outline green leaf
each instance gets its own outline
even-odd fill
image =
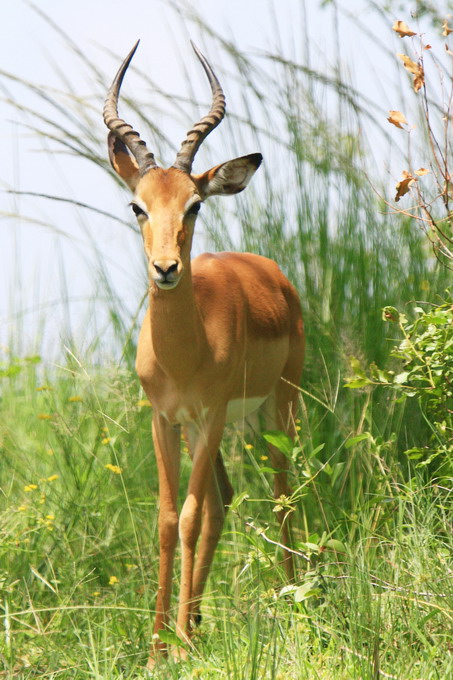
[[[287,456],[291,456],[293,450],[294,444],[293,440],[285,433],[278,431],[268,431],[263,433],[264,439],[270,444],[275,447],[281,452]]]
[[[331,480],[331,485],[333,486],[336,482],[343,471],[346,465],[346,462],[340,462],[333,465],[333,472]]]
[[[259,468],[261,473],[268,474],[278,474],[279,470],[269,466],[264,466]]]
[[[373,383],[367,378],[365,377],[362,378],[358,378],[351,380],[344,385],[345,387],[353,389],[361,388]]]
[[[297,588],[294,594],[294,598],[295,602],[300,602],[318,593],[320,591],[315,587],[318,585],[314,579],[313,581],[309,581]],[[316,593],[312,591],[316,588],[316,589]]]
[[[315,456],[321,451],[324,449],[325,445],[325,443],[323,443],[314,448],[313,451],[309,454],[309,458],[313,458]]]
[[[347,552],[346,547],[342,542],[337,539],[329,539],[325,544],[326,547],[337,552],[345,553]]]
[[[402,384],[406,383],[409,376],[409,372],[405,371],[395,376],[393,380],[394,384]]]
[[[318,459],[312,456],[311,456],[309,461],[310,465],[314,470],[318,472],[324,468],[324,464]]]
[[[288,586],[284,586],[280,591],[278,595],[280,597],[293,593],[297,590],[297,586],[293,585],[286,585]]]
[[[22,367],[16,364],[12,364],[6,368],[0,368],[0,377],[12,377],[18,374],[22,369]]]
[[[385,321],[396,322],[397,324],[400,320],[400,314],[398,310],[394,307],[391,306],[387,306],[383,308],[382,313],[382,319]]]
[[[357,359],[357,358],[353,356],[349,358],[349,364],[351,369],[353,373],[353,376],[357,378],[366,378],[366,374],[359,359]]]
[[[37,364],[41,362],[42,360],[41,356],[39,355],[33,355],[29,356],[26,356],[24,360],[31,364]]]
[[[235,510],[245,501],[249,498],[249,494],[247,492],[243,492],[240,494],[235,498],[233,500],[229,507],[231,508],[229,509]]]
[[[412,460],[417,460],[421,458],[426,454],[426,451],[427,450],[415,447],[410,449],[409,449],[404,452],[407,457]]]
[[[369,432],[366,432],[351,438],[345,442],[345,448],[348,449],[355,445],[356,444],[362,441],[370,439],[371,436]]]
[[[162,642],[180,647],[184,646],[182,640],[177,635],[174,631],[167,629],[160,629],[158,633],[159,638]]]
[[[304,542],[299,545],[301,545],[303,550],[310,552],[315,552],[317,555],[320,551],[320,547],[318,544],[310,542]]]

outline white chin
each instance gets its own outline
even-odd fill
[[[158,281],[154,281],[154,282],[159,289],[164,290],[171,290],[175,288],[178,284],[179,282],[179,278],[177,281],[169,282]]]

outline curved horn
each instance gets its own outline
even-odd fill
[[[123,120],[118,117],[118,98],[123,79],[127,69],[134,55],[140,41],[136,43],[120,67],[107,94],[104,106],[103,113],[104,122],[109,129],[130,151],[138,163],[140,175],[142,176],[151,168],[157,167],[153,154],[147,150],[146,144],[140,137],[139,133]]]
[[[191,44],[205,71],[211,87],[212,93],[212,102],[210,112],[191,128],[182,144],[173,167],[179,169],[188,174],[190,174],[194,158],[197,151],[200,146],[209,133],[221,122],[225,114],[225,97],[223,91],[217,78],[209,64],[205,58],[192,41]]]

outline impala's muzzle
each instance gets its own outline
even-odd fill
[[[165,260],[155,260],[151,263],[150,270],[150,276],[159,288],[168,290],[176,287],[180,279],[182,271],[182,265],[180,261],[172,260]]]

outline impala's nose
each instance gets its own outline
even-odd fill
[[[179,262],[175,260],[154,260],[152,263],[152,267],[151,276],[158,287],[167,289],[175,287],[179,281],[181,271],[181,267]]]

